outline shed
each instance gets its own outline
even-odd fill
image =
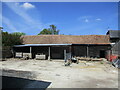
[[[35,35],[29,36],[25,35],[25,36],[20,37],[23,38],[23,45],[15,45],[14,48],[13,47],[15,53],[18,52],[26,53],[30,53],[32,54],[32,58],[35,58],[35,55],[39,53],[41,54],[45,54],[46,56],[46,58],[59,59],[63,59],[64,57],[64,52],[68,53],[72,53],[69,55],[74,56],[91,57],[100,57],[105,58],[106,52],[107,50],[111,50],[110,49],[109,35]]]
[[[118,42],[120,39],[120,30],[109,30],[106,34],[110,36],[110,42],[113,43]]]

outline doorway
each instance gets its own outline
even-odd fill
[[[100,58],[105,58],[105,50],[100,50]]]

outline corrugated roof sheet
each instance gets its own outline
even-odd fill
[[[23,45],[14,45],[14,47],[18,47],[31,46],[59,46],[57,45],[61,46],[65,46],[71,45],[73,44],[25,44]]]
[[[21,37],[23,38],[23,44],[110,44],[109,39],[109,35],[34,35],[30,36],[26,35]]]
[[[109,30],[107,33],[107,35],[110,35],[110,38],[120,38],[120,30]]]

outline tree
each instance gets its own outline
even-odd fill
[[[58,35],[59,34],[59,30],[57,30],[55,25],[50,25],[50,29],[53,35],[56,34],[54,35]]]
[[[5,32],[2,31],[2,46],[12,46],[22,44],[22,40],[21,35],[11,33]]]
[[[55,25],[50,25],[50,28],[46,29],[44,29],[37,35],[44,35],[42,34],[52,35],[50,34],[54,35],[58,35],[59,34],[59,30],[57,30]]]
[[[4,29],[2,28],[4,27],[0,27],[0,30]]]
[[[18,35],[22,36],[23,35],[27,35],[25,33],[21,32],[15,32],[11,34],[16,35]]]
[[[2,58],[10,57],[14,56],[13,55],[12,47],[15,45],[19,45],[23,43],[23,40],[21,36],[26,34],[19,32],[15,33],[17,32],[13,33],[3,32],[3,30],[1,30],[2,36]],[[1,49],[1,48],[0,47],[0,49]]]
[[[50,30],[46,29],[43,29],[38,35],[48,34],[52,34]]]

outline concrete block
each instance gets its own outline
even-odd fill
[[[23,53],[23,57],[24,57],[28,55],[30,59],[31,57],[32,59],[32,54],[30,53]]]
[[[46,58],[46,56],[44,55],[36,55],[36,59],[39,60],[37,59],[41,60],[45,60]]]
[[[23,56],[22,52],[16,52],[15,57],[21,57],[22,59]]]

